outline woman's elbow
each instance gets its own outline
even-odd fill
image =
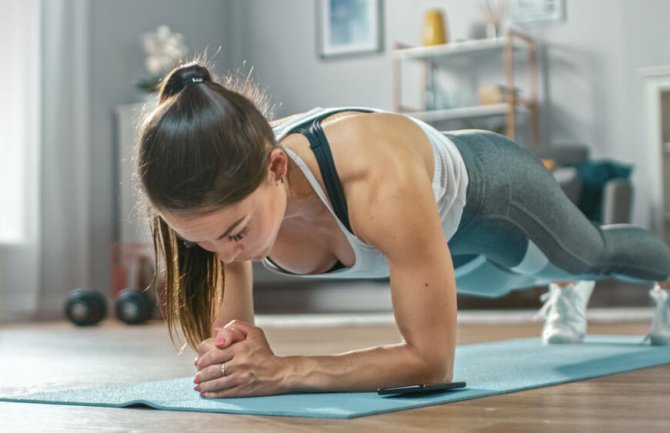
[[[432,353],[428,356],[422,357],[419,375],[419,383],[427,384],[448,383],[453,380],[453,375],[454,357],[453,353],[445,352],[441,353]]]
[[[426,383],[448,383],[452,382],[453,378],[453,362],[452,362],[445,359],[440,362],[435,362],[430,364],[425,384]]]

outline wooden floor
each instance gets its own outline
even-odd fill
[[[0,403],[0,433],[29,431],[50,432],[246,432],[446,432],[639,432],[670,432],[670,365],[661,367],[580,382],[444,405],[348,420],[330,420],[175,412],[140,409],[116,409],[28,404]],[[90,329],[77,329],[66,323],[0,326],[0,396],[97,384],[116,384],[187,376],[193,373],[192,352],[177,356],[161,323],[133,328],[108,321],[102,326]],[[277,354],[324,354],[396,341],[397,335],[393,327],[386,325],[357,326],[344,327],[266,328],[267,334]],[[537,322],[524,325],[460,325],[459,344],[538,335],[541,326]],[[605,333],[643,335],[647,329],[647,323],[627,323],[619,325],[590,325],[590,333]]]

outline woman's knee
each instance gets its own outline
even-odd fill
[[[601,230],[605,244],[603,254],[600,260],[598,271],[602,273],[617,274],[642,279],[659,281],[665,279],[670,272],[670,248],[655,235],[646,229],[628,224],[619,224],[617,225],[603,226]]]

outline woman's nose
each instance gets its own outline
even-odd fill
[[[221,260],[222,262],[227,263],[231,263],[235,261],[239,257],[242,250],[241,245],[228,245],[224,246],[217,247],[215,252]]]
[[[232,263],[238,257],[242,251],[242,246],[238,244],[232,245],[224,240],[220,241],[200,243],[200,247],[210,252],[215,254],[225,263]]]

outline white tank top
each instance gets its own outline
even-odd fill
[[[432,186],[439,212],[445,239],[449,240],[457,230],[465,205],[468,176],[464,162],[456,146],[443,134],[424,122],[407,116],[423,129],[432,146],[434,158],[434,173]],[[389,276],[389,267],[385,256],[377,249],[359,239],[344,226],[337,217],[327,195],[310,169],[297,154],[289,149],[284,148],[288,155],[302,172],[320,199],[333,215],[338,225],[346,237],[355,255],[355,262],[353,266],[319,274],[297,274],[302,277],[338,279],[336,278],[351,279],[385,278]],[[293,129],[316,118],[326,116],[332,113],[351,110],[353,111],[386,112],[382,110],[358,107],[348,107],[344,108],[315,108],[292,119],[288,122],[274,129],[276,140],[280,141]],[[283,274],[289,274],[276,266],[266,258],[262,262],[268,269]]]

